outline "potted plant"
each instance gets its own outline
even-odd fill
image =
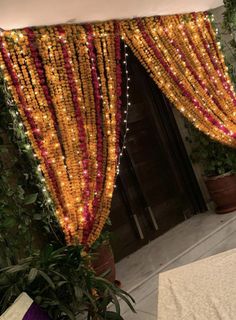
[[[205,183],[212,199],[216,205],[216,213],[221,214],[227,213],[236,210],[236,150],[212,140],[207,136],[188,124],[187,124],[189,135],[187,141],[191,143],[191,154],[190,156],[193,163],[198,163],[203,170]]]
[[[129,295],[106,279],[97,276],[91,267],[91,254],[85,253],[82,246],[67,246],[56,249],[52,245],[48,245],[42,250],[35,250],[31,255],[12,264],[12,258],[15,258],[10,251],[7,251],[7,258],[5,266],[0,269],[0,312],[4,312],[20,293],[25,292],[44,310],[48,313],[52,320],[67,320],[84,319],[85,315],[87,320],[116,319],[123,319],[120,313],[119,298],[125,300],[133,311],[132,299]],[[108,306],[112,303],[115,307],[115,311],[111,311]],[[2,250],[6,252],[6,248],[1,247]]]

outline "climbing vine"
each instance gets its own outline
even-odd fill
[[[35,247],[40,248],[46,240],[63,242],[63,238],[53,214],[53,207],[49,195],[42,182],[42,177],[37,169],[38,163],[29,144],[28,139],[24,132],[22,124],[17,110],[10,98],[6,93],[3,80],[0,80],[0,168],[1,172],[0,179],[0,246],[3,248],[0,251],[0,265],[4,265],[3,259],[7,252],[11,254],[12,261],[17,261],[18,258],[31,254]]]
[[[225,11],[224,14],[224,25],[226,29],[230,32],[234,32],[236,29],[236,1],[234,0],[224,0]]]

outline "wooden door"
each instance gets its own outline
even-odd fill
[[[120,174],[117,180],[117,187],[114,193],[111,210],[112,230],[112,244],[116,261],[131,253],[197,212],[205,211],[205,205],[182,141],[169,103],[151,80],[137,60],[130,53],[129,70],[131,79],[130,86],[131,106],[128,119],[129,132],[127,136],[126,147],[121,163]]]

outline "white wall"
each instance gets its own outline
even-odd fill
[[[4,29],[20,28],[28,26],[48,25],[55,24],[73,22],[82,22],[101,21],[111,19],[116,19],[131,18],[139,16],[144,16],[161,15],[199,11],[203,11],[223,5],[223,0],[0,0],[0,27]]]

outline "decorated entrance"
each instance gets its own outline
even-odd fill
[[[4,111],[1,116],[4,127],[3,139],[11,142],[22,161],[20,166],[13,161],[13,167],[18,168],[16,176],[10,176],[8,169],[10,156],[1,158],[1,167],[3,172],[1,202],[1,260],[0,279],[1,311],[5,311],[18,296],[23,297],[36,313],[43,314],[29,297],[20,293],[25,292],[53,319],[76,319],[85,315],[89,319],[122,319],[118,297],[124,300],[134,312],[132,297],[121,289],[118,282],[114,283],[107,280],[107,273],[97,273],[93,262],[101,245],[107,242],[105,230],[111,216],[115,238],[112,240],[117,260],[130,253],[190,216],[206,209],[204,202],[178,130],[172,111],[173,106],[196,128],[215,141],[233,148],[236,144],[236,96],[213,24],[212,16],[205,12],[190,13],[81,24],[64,24],[8,30],[1,30],[0,38],[1,91]],[[115,306],[115,312],[108,309],[111,301]],[[30,173],[24,171],[27,164],[31,169]],[[18,186],[17,180],[19,174],[21,182]],[[9,153],[8,146],[2,152]]]

